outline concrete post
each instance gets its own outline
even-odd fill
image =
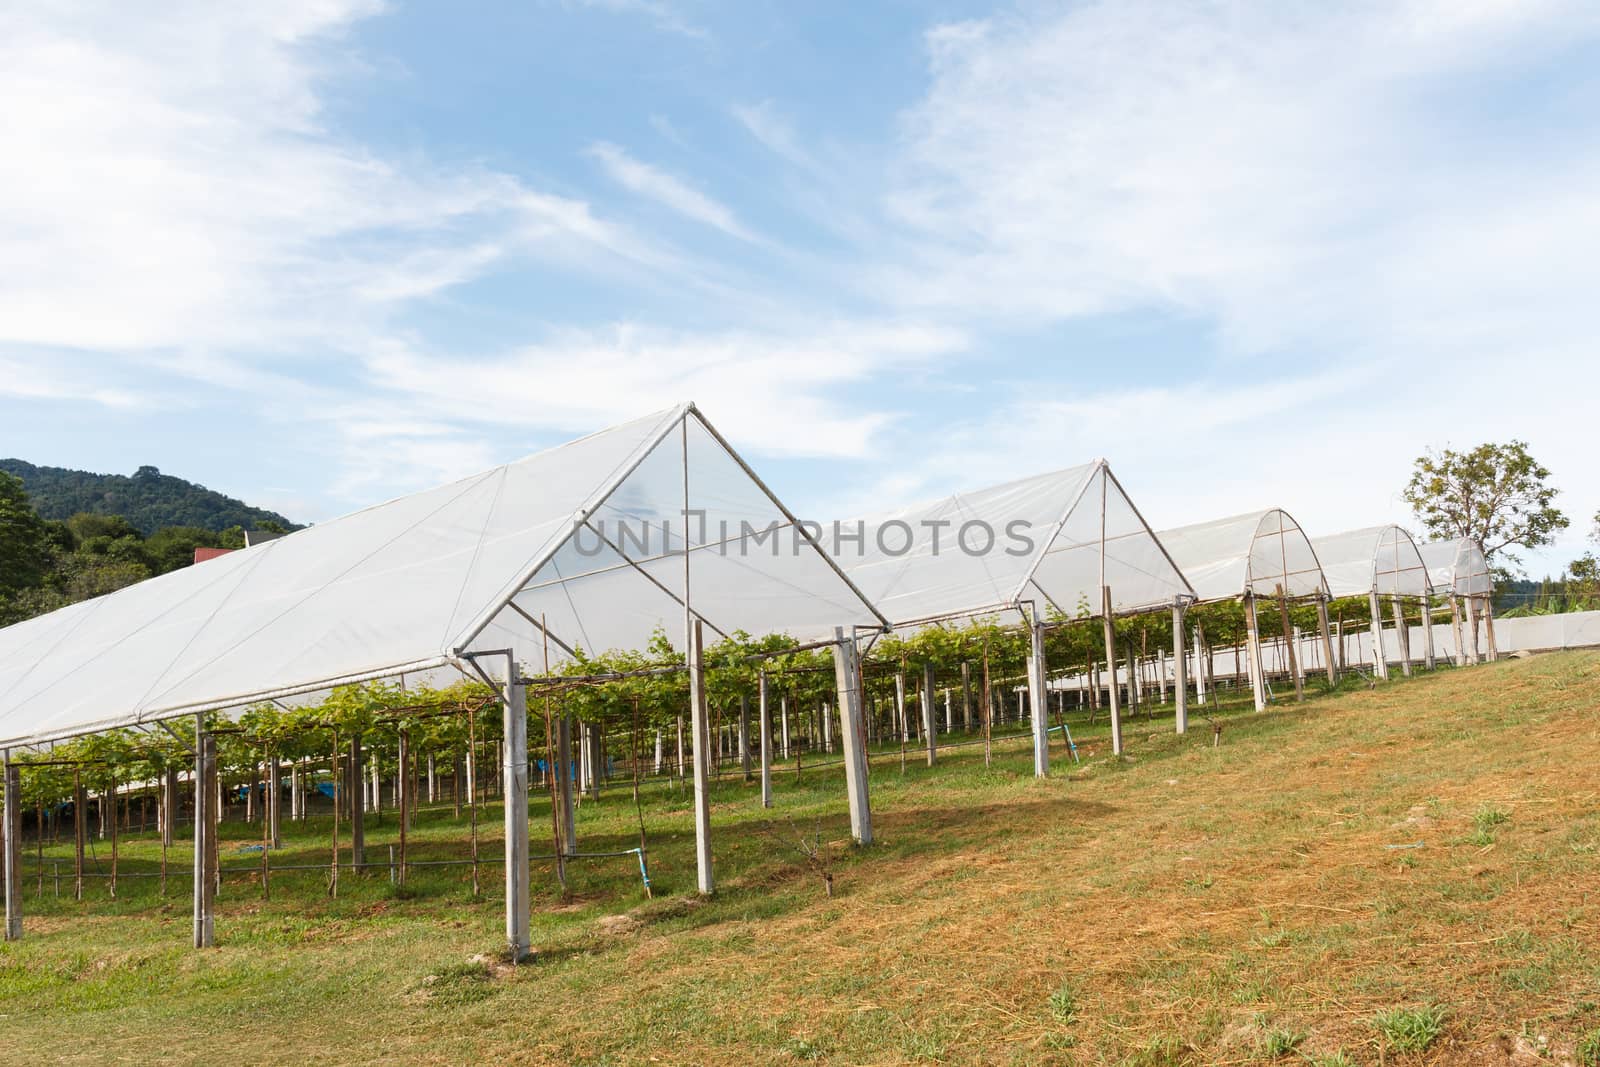
[[[1374,647],[1373,656],[1375,672],[1380,679],[1388,680],[1389,674],[1386,653],[1384,649],[1380,606],[1377,592],[1374,588],[1369,593],[1370,625]]]
[[[4,941],[19,941],[23,934],[23,917],[20,886],[21,873],[20,808],[20,768],[12,762],[9,750],[4,753],[3,861],[4,905],[5,918]],[[37,831],[43,833],[42,824]]]
[[[1047,777],[1049,768],[1048,730],[1049,726],[1049,714],[1047,702],[1047,671],[1045,655],[1044,630],[1042,623],[1035,619],[1030,627],[1031,653],[1027,660],[1028,682],[1034,755],[1034,773],[1037,778]]]
[[[934,697],[934,669],[931,663],[924,664],[922,698],[923,714],[923,727],[926,745],[928,767],[932,767],[936,764],[938,727]]]
[[[1412,675],[1409,635],[1409,631],[1405,622],[1401,599],[1397,594],[1390,597],[1391,614],[1394,620],[1397,643],[1403,675],[1408,678]]]
[[[572,738],[571,718],[564,715],[557,721],[557,768],[557,800],[560,810],[559,824],[562,838],[562,848],[567,857],[575,854],[577,847],[574,796]]]
[[[972,694],[971,671],[971,663],[964,660],[961,665],[962,688],[963,694],[963,729],[969,733],[973,730],[972,711],[973,699]]]
[[[741,763],[744,779],[747,783],[752,780],[752,755],[750,741],[750,709],[748,695],[742,692],[739,697],[738,748],[738,753]]]
[[[787,761],[791,756],[791,737],[788,710],[787,695],[782,695],[780,699],[782,757]]]
[[[821,702],[820,713],[822,724],[823,749],[830,755],[833,751],[834,746],[832,718],[827,702]]]
[[[844,629],[836,627],[834,653],[837,697],[840,713],[849,811],[853,838],[860,845],[872,844],[873,836],[867,779],[867,761],[863,741],[860,671],[854,639],[846,637]]]
[[[514,653],[507,656],[507,677],[503,689],[503,733],[501,778],[504,796],[505,900],[506,911],[505,926],[507,949],[511,962],[518,963],[528,957],[531,947],[531,912],[528,814],[529,806],[526,689]]]
[[[1329,622],[1328,603],[1327,598],[1319,594],[1317,599],[1319,631],[1322,644],[1327,678],[1330,686],[1336,686],[1338,681],[1338,667],[1334,653]]]
[[[1487,648],[1487,658],[1489,662],[1495,662],[1498,658],[1498,652],[1494,625],[1492,599],[1492,595],[1485,595],[1483,599],[1483,617]]]
[[[1187,730],[1188,699],[1187,658],[1184,647],[1184,624],[1185,606],[1182,601],[1177,601],[1172,608],[1173,660],[1173,693],[1175,708],[1175,729],[1177,734],[1185,734]]]
[[[909,723],[905,707],[905,676],[903,672],[897,672],[895,676],[895,707],[899,733],[899,739],[902,744],[906,744],[909,740]]]
[[[346,773],[348,802],[351,820],[351,843],[352,863],[358,870],[364,863],[364,796],[363,747],[359,736],[353,736],[350,742],[349,753],[349,766]]]
[[[1244,598],[1246,629],[1247,659],[1250,673],[1255,711],[1263,711],[1266,705],[1265,683],[1259,632],[1258,617],[1253,593],[1246,593]]]
[[[1467,664],[1476,665],[1480,663],[1477,612],[1476,605],[1477,597],[1468,595],[1465,599],[1465,606],[1467,638],[1465,643]]]
[[[1192,627],[1192,642],[1196,683],[1196,698],[1198,706],[1204,707],[1207,702],[1207,689],[1206,674],[1203,661],[1203,651],[1199,627]]]
[[[1437,662],[1432,619],[1433,613],[1430,593],[1424,592],[1420,599],[1424,660],[1426,668],[1430,671],[1436,670]]]
[[[269,822],[269,838],[271,849],[281,849],[280,822],[281,792],[280,788],[281,776],[281,765],[277,755],[272,755],[268,761],[267,817]]]
[[[772,752],[771,719],[768,698],[767,674],[763,671],[759,673],[758,686],[758,703],[760,759],[761,801],[763,808],[772,808],[772,781],[771,766]]]
[[[689,626],[687,664],[688,668],[694,791],[694,806],[698,889],[701,894],[712,894],[715,887],[711,838],[710,805],[710,745],[703,659],[703,623],[695,618]]]
[[[953,715],[950,689],[948,687],[943,690],[944,716],[944,729],[947,735],[953,732]]]

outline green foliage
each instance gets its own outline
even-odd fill
[[[1271,1030],[1261,1042],[1261,1054],[1269,1058],[1278,1058],[1296,1052],[1307,1036],[1303,1031]]]
[[[1547,483],[1551,473],[1530,456],[1525,442],[1514,440],[1504,444],[1487,443],[1462,452],[1447,449],[1437,453],[1430,451],[1415,461],[1412,476],[1402,494],[1430,535],[1441,538],[1467,537],[1477,542],[1490,560],[1497,552],[1516,563],[1517,557],[1506,550],[1514,546],[1532,548],[1552,542],[1554,533],[1569,526],[1569,520],[1553,503],[1558,491]]]
[[[217,533],[234,526],[263,530],[270,523],[281,529],[293,529],[293,524],[279,514],[254,507],[181,478],[165,475],[153,466],[142,466],[130,477],[34,465],[17,459],[0,460],[0,470],[20,478],[42,519],[65,520],[80,514],[121,517],[141,535],[150,536],[163,527],[194,527]]]
[[[1575,1055],[1578,1063],[1583,1067],[1600,1067],[1600,1028],[1589,1032],[1579,1041],[1575,1049]]]
[[[50,540],[46,526],[33,511],[21,480],[0,471],[0,626],[26,616],[26,608],[19,606],[17,599],[20,594],[39,585],[49,571],[52,557]]]
[[[1418,1052],[1426,1050],[1442,1033],[1446,1010],[1432,1004],[1413,1009],[1392,1009],[1379,1013],[1372,1022],[1391,1049],[1404,1052]]]
[[[1069,1025],[1076,1021],[1078,1010],[1076,990],[1072,982],[1068,979],[1049,995],[1048,1005],[1051,1016],[1055,1021],[1064,1025]]]

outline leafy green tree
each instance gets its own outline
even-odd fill
[[[53,557],[48,528],[33,511],[20,479],[0,471],[0,624],[7,624],[27,615],[26,609],[18,604],[17,595],[41,585],[52,567]]]
[[[1504,444],[1485,443],[1467,451],[1429,452],[1415,461],[1413,473],[1402,495],[1429,534],[1442,538],[1466,537],[1478,542],[1489,560],[1499,553],[1515,565],[1521,559],[1508,550],[1514,547],[1532,548],[1551,543],[1555,532],[1568,527],[1569,519],[1553,504],[1559,491],[1549,484],[1551,472],[1531,457],[1525,442],[1513,440]]]

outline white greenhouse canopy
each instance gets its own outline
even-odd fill
[[[1326,595],[1328,588],[1317,553],[1297,522],[1282,509],[1274,508],[1163,531],[1157,535],[1192,585],[1201,603],[1219,602],[1251,595],[1264,598],[1282,594],[1293,598]]]
[[[1486,596],[1493,592],[1492,576],[1481,548],[1473,539],[1464,537],[1453,540],[1427,543],[1417,547],[1424,563],[1428,568],[1431,585],[1436,593],[1443,595],[1470,596]]]
[[[0,747],[41,742],[176,716],[325,691],[334,685],[451,667],[466,672],[470,656],[514,647],[523,663],[543,666],[542,620],[548,627],[552,659],[567,658],[576,650],[642,649],[660,627],[681,647],[687,595],[696,616],[715,634],[787,632],[802,640],[828,637],[836,626],[881,629],[885,622],[692,404],[686,403],[436,489],[397,499],[0,630]]]
[[[1364,596],[1371,592],[1387,595],[1424,596],[1431,592],[1429,571],[1409,533],[1399,526],[1385,525],[1354,530],[1315,539],[1312,544],[1322,562],[1332,595],[1336,597]]]
[[[1111,587],[1115,614],[1163,608],[1192,595],[1188,582],[1166,553],[1103,459],[1092,463],[969,492],[883,514],[836,524],[848,538],[860,534],[858,543],[842,539],[836,557],[856,586],[897,627],[979,615],[1021,612],[1026,602],[1035,602],[1042,618],[1054,611],[1067,618],[1101,614],[1101,585]]]

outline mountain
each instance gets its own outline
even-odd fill
[[[275,512],[252,507],[238,500],[177,477],[163,474],[154,466],[142,466],[131,476],[94,473],[32,464],[18,459],[0,459],[0,470],[19,477],[38,514],[45,519],[64,520],[80,512],[121,516],[147,537],[165,526],[189,526],[218,532],[237,525],[251,530],[268,521],[292,530],[297,525]]]

